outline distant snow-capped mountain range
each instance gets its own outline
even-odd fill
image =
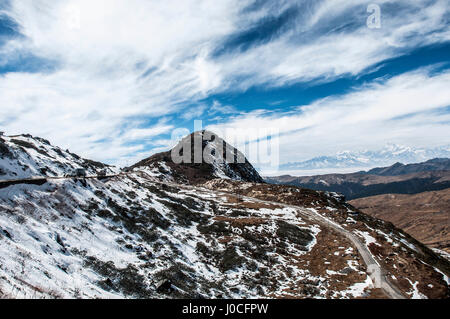
[[[306,161],[298,162],[292,162],[280,165],[280,170],[306,170],[329,169],[356,168],[366,168],[380,166],[388,166],[398,162],[405,164],[417,162],[422,162],[434,158],[446,158],[450,157],[450,145],[434,148],[424,149],[426,148],[416,148],[394,144],[388,144],[379,151],[372,151],[368,150],[355,152],[347,151],[340,152],[333,156],[324,156],[316,157]]]

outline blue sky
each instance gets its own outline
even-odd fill
[[[378,149],[389,143],[425,148],[450,145],[450,6],[448,0],[401,0],[393,1],[327,0],[282,1],[246,0],[209,1],[205,0],[161,1],[127,0],[60,0],[0,0],[0,128],[9,134],[28,133],[46,138],[83,156],[120,165],[129,164],[170,147],[173,130],[184,128],[194,130],[194,120],[202,120],[205,127],[231,136],[246,129],[257,132],[256,139],[264,138],[264,128],[272,127],[279,130],[280,163],[302,161],[316,156],[331,155],[344,150]],[[366,9],[374,4],[380,8],[381,28],[368,28],[367,21],[372,13]]]

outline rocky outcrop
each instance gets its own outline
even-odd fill
[[[156,154],[132,166],[132,169],[146,170],[151,174],[159,176],[165,179],[170,178],[175,181],[190,184],[198,184],[215,178],[230,179],[239,181],[260,183],[264,182],[262,178],[241,152],[213,133],[206,131],[200,131],[192,134],[184,138],[170,151]]]

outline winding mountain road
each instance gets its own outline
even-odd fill
[[[241,198],[251,202],[255,202],[264,204],[275,205],[293,209],[300,213],[304,217],[316,222],[327,227],[331,228],[347,238],[355,247],[361,256],[367,268],[367,272],[371,279],[375,288],[381,288],[388,298],[397,299],[406,299],[394,284],[393,286],[389,281],[383,269],[375,259],[366,245],[354,234],[333,221],[313,210],[306,209],[303,207],[293,205],[289,205],[278,202],[267,201],[251,197],[241,196]],[[44,177],[23,179],[7,180],[0,180],[0,189],[19,184],[26,184],[41,185],[50,180],[77,179],[102,179],[115,177],[129,173],[122,173],[103,176],[88,176],[84,177],[76,176],[52,177]],[[151,177],[148,179],[154,183],[202,192],[211,192],[221,196],[237,196],[236,194],[228,192],[208,189],[207,188],[161,181]]]
[[[277,202],[264,201],[250,197],[243,197],[245,199],[266,204],[278,205],[283,207],[295,209],[304,216],[323,225],[328,226],[347,238],[357,249],[367,267],[367,271],[373,283],[374,287],[382,289],[387,296],[393,299],[405,299],[405,298],[398,289],[388,281],[384,271],[375,259],[367,246],[361,242],[359,238],[352,233],[333,221],[313,210],[309,210],[299,206],[289,205]]]
[[[354,234],[333,221],[313,210],[306,209],[303,207],[293,205],[289,205],[278,202],[267,201],[251,197],[241,196],[241,198],[251,202],[255,202],[263,204],[275,205],[293,209],[297,211],[303,216],[308,219],[316,222],[327,227],[331,228],[347,238],[356,248],[361,256],[366,266],[369,275],[375,288],[382,289],[386,296],[392,299],[405,299],[405,296],[400,292],[398,288],[389,282],[385,272],[375,259],[367,246]],[[236,194],[220,191],[216,191],[209,189],[199,187],[183,185],[172,183],[163,183],[173,186],[195,190],[212,192],[222,196],[236,196]]]

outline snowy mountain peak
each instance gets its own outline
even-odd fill
[[[164,179],[170,179],[185,183],[194,184],[207,181],[216,178],[229,179],[240,181],[262,183],[263,179],[241,152],[229,144],[213,132],[205,131],[199,131],[191,134],[185,137],[170,151],[156,154],[132,166],[133,169],[145,170],[149,174]]]
[[[384,153],[390,153],[396,155],[398,155],[404,153],[413,152],[417,152],[413,148],[406,146],[393,143],[387,143],[381,152]]]
[[[372,150],[356,151],[342,151],[330,156],[319,156],[306,161],[283,164],[280,170],[306,170],[327,169],[334,173],[333,169],[351,168],[355,168],[355,170],[368,169],[381,166],[389,166],[395,163],[401,163],[405,164],[421,162],[434,158],[446,158],[450,157],[450,148],[447,146],[435,148],[415,148],[408,146],[391,143],[387,143],[382,149],[373,151]]]

